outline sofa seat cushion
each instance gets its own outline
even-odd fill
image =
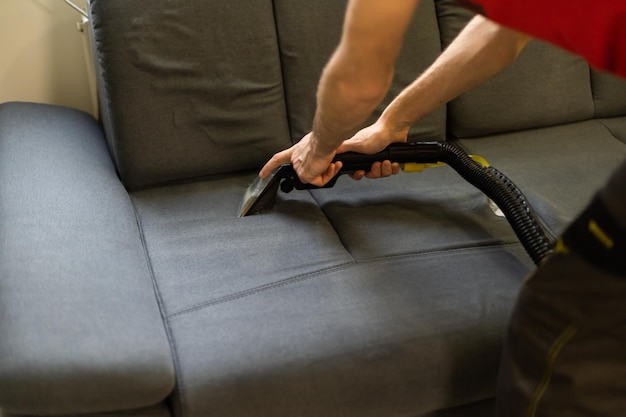
[[[353,258],[343,247],[330,224],[307,192],[281,195],[272,213],[237,218],[243,193],[253,176],[246,174],[208,181],[160,188],[133,193],[133,199],[138,211],[148,252],[157,284],[162,295],[166,314],[171,315],[269,286],[277,285],[286,280],[353,262]]]
[[[168,322],[173,336],[178,365],[177,408],[186,416],[228,415],[232,417],[251,416],[413,416],[494,396],[500,351],[508,315],[520,282],[529,269],[520,259],[525,256],[519,247],[466,248],[444,253],[417,255],[344,265],[220,299],[169,317]]]
[[[626,143],[626,116],[619,116],[617,117],[595,119],[600,123],[606,127],[610,132],[613,135],[622,142]]]
[[[473,153],[480,154],[517,184],[531,202],[538,213],[556,233],[561,233],[566,225],[585,207],[595,193],[606,181],[612,172],[626,156],[626,145],[618,140],[602,122],[591,120],[567,125],[502,134],[460,141],[463,145]]]
[[[237,219],[241,197],[253,174],[232,176],[132,193],[172,338],[178,380],[173,402],[178,412],[188,417],[214,415],[243,416],[280,416],[415,415],[479,401],[493,396],[500,350],[507,318],[520,282],[533,266],[508,229],[505,221],[486,212],[486,199],[464,185],[463,192],[450,192],[450,182],[435,185],[435,177],[452,178],[457,174],[441,171],[421,180],[425,190],[420,199],[417,185],[410,192],[386,182],[354,182],[364,197],[369,191],[376,199],[370,207],[356,199],[351,204],[364,206],[343,218],[354,225],[354,230],[343,230],[329,208],[349,204],[349,194],[340,202],[319,204],[319,194],[340,198],[350,183],[312,195],[304,190],[280,195],[272,212]],[[350,243],[371,219],[371,207],[390,206],[389,229],[377,225],[380,240],[369,245],[383,249],[371,253]],[[371,192],[379,187],[389,187],[389,194]],[[389,250],[384,244],[395,239],[401,241]],[[422,229],[428,229],[428,239],[419,235]],[[401,216],[408,205],[410,216]],[[443,230],[437,237],[435,224]]]
[[[10,103],[0,105],[0,408],[7,412],[35,415],[83,414],[150,406],[165,399],[174,387],[174,369],[168,341],[131,201],[116,175],[102,132],[94,119],[87,114],[66,108],[28,103]]]
[[[496,216],[490,208],[488,199],[484,194],[467,182],[449,166],[428,169],[421,173],[403,173],[386,179],[354,181],[346,177],[340,178],[334,188],[311,191],[350,252],[358,260],[365,260],[419,253],[437,252],[469,247],[507,244],[517,242],[517,238],[505,218]]]

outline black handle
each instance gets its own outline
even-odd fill
[[[375,154],[370,155],[353,152],[348,152],[336,155],[333,161],[341,161],[343,165],[340,174],[351,173],[360,170],[368,171],[373,163],[388,160],[392,162],[403,163],[434,163],[439,162],[441,151],[441,144],[438,142],[417,142],[415,143],[395,143],[390,145],[382,151]]]
[[[373,163],[388,160],[392,162],[403,163],[436,163],[440,161],[441,151],[441,143],[437,142],[417,142],[415,143],[395,143],[390,145],[380,152],[371,155],[353,152],[347,152],[335,155],[333,162],[342,161],[342,167],[337,176],[322,187],[302,183],[293,169],[289,174],[285,176],[285,180],[281,185],[281,191],[288,192],[294,188],[299,190],[321,188],[329,188],[334,186],[337,180],[340,175],[353,173],[360,170],[369,171]]]

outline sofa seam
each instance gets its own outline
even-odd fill
[[[91,44],[93,48],[93,57],[95,74],[96,92],[99,108],[99,120],[105,133],[106,143],[119,175],[121,176],[119,168],[119,153],[115,141],[118,132],[111,120],[110,110],[109,110],[111,102],[110,93],[106,80],[106,70],[103,68],[101,59],[102,51],[102,42],[98,40],[97,32],[94,21],[92,0],[87,0],[86,5],[88,15],[89,27],[91,34]]]
[[[354,262],[357,262],[356,258],[342,238],[342,237],[332,220],[324,209],[322,205],[316,196],[309,190],[307,190],[312,199],[314,200],[321,213],[323,214],[327,222],[332,228],[340,242],[345,251],[350,255]]]
[[[388,260],[397,260],[415,258],[424,257],[439,254],[444,255],[467,252],[479,252],[487,251],[489,252],[504,248],[513,247],[518,247],[523,249],[523,245],[518,241],[510,241],[512,242],[507,242],[479,244],[468,246],[449,247],[425,252],[415,253],[410,253],[372,258],[359,263],[367,264],[368,263],[375,263]]]
[[[210,301],[199,303],[184,309],[172,313],[168,315],[168,320],[190,313],[207,308],[239,299],[269,290],[282,287],[294,283],[301,282],[332,271],[340,271],[348,267],[357,264],[353,260],[342,264],[316,271],[302,274],[292,277],[273,282],[231,294],[216,298]]]
[[[599,124],[602,129],[606,130],[607,133],[618,142],[626,144],[623,140],[616,136],[616,134],[611,130],[609,126],[606,125],[604,121],[608,119],[616,119],[620,117],[618,116],[616,117],[602,117],[594,118],[593,121],[598,124]]]
[[[599,117],[598,113],[596,96],[595,93],[595,87],[594,89],[595,84],[594,79],[595,79],[592,68],[588,65],[587,65],[589,77],[589,84],[591,99],[593,110],[593,114],[591,119],[595,119]]]
[[[335,272],[344,270],[356,265],[365,265],[373,263],[378,263],[382,261],[390,261],[431,256],[438,254],[449,254],[482,251],[490,252],[509,247],[523,247],[519,242],[510,242],[491,245],[469,246],[450,249],[442,249],[424,252],[394,255],[368,259],[360,261],[353,261],[316,271],[302,274],[231,294],[216,298],[206,302],[196,304],[172,313],[167,316],[168,321],[179,317],[218,305],[234,301],[261,293],[308,280],[330,272]]]
[[[290,144],[294,144],[292,137],[293,132],[291,118],[289,117],[290,113],[290,105],[286,87],[286,83],[285,68],[283,60],[283,53],[280,33],[276,8],[276,4],[275,0],[270,0],[272,8],[272,14],[276,39],[277,53],[278,62],[280,70],[281,86],[285,114],[284,115],[288,130],[288,140]]]
[[[178,395],[181,399],[181,403],[185,403],[185,394],[182,383],[180,383],[178,370],[181,369],[179,357],[172,333],[166,313],[161,293],[154,271],[149,252],[139,211],[132,196],[129,197],[133,209],[141,243],[149,273],[152,283],[157,303],[170,349],[174,370],[174,377],[175,385],[173,389],[178,389]],[[170,393],[168,397],[172,394]],[[183,410],[183,415],[185,414]]]

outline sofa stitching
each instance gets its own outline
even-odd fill
[[[292,283],[296,283],[333,271],[339,271],[355,264],[355,262],[351,261],[340,265],[320,270],[299,275],[259,286],[245,290],[204,302],[196,304],[173,313],[168,316],[169,319],[216,305],[232,301],[262,292],[268,290],[285,286]]]
[[[390,260],[397,260],[415,258],[431,256],[431,255],[446,256],[458,253],[481,251],[482,252],[490,252],[509,247],[523,247],[519,241],[512,241],[510,242],[503,242],[479,244],[471,246],[446,247],[431,251],[416,253],[410,254],[412,253],[394,255],[368,259],[368,260],[361,263],[375,263]]]
[[[350,262],[321,270],[304,274],[245,290],[204,302],[196,304],[172,313],[168,317],[168,321],[184,315],[222,304],[234,301],[267,291],[302,282],[330,272],[335,272],[347,269],[355,265],[365,265],[373,263],[378,263],[382,261],[398,260],[425,257],[435,255],[442,256],[451,255],[457,253],[473,252],[477,251],[486,252],[491,252],[508,247],[521,247],[520,242],[512,242],[493,245],[487,245],[437,250],[426,252],[388,256],[359,261]]]
[[[185,393],[179,377],[181,368],[176,346],[171,331],[167,317],[165,315],[165,309],[158,283],[156,279],[149,253],[140,215],[134,200],[132,197],[129,197],[133,208],[141,242],[146,262],[152,282],[157,303],[161,314],[173,361],[176,386],[178,387],[178,395],[181,400],[181,404],[185,404]],[[183,410],[183,415],[185,414]]]

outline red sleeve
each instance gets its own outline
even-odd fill
[[[488,18],[506,26],[552,43],[586,58],[592,66],[626,77],[626,1],[622,0],[471,0],[481,7]]]

